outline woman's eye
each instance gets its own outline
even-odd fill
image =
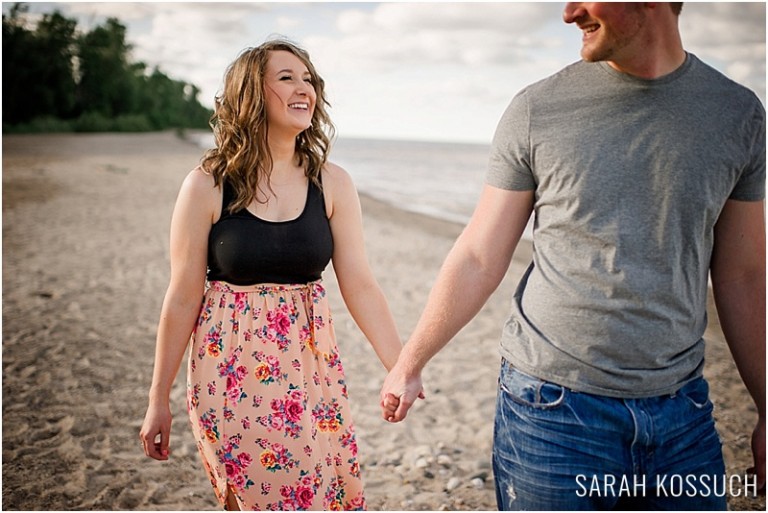
[[[278,79],[281,81],[288,81],[292,80],[292,77],[290,76],[283,76]]]

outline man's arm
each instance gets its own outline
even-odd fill
[[[421,390],[421,372],[426,363],[460,331],[479,311],[504,277],[514,252],[532,211],[534,191],[510,191],[486,185],[471,220],[450,251],[441,269],[423,312],[409,341],[404,347],[396,364],[385,380],[381,393],[383,418],[392,422],[402,421]]]
[[[765,224],[764,201],[751,202],[728,200],[715,227],[715,242],[711,265],[711,273],[714,295],[721,326],[739,372],[757,407],[759,417],[757,427],[753,434],[752,445],[755,467],[758,478],[758,489],[765,486],[765,379],[765,336],[765,286],[766,282],[765,265]]]

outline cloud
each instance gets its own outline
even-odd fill
[[[360,30],[367,30],[370,26],[379,27],[391,32],[397,33],[435,29],[447,31],[480,29],[484,31],[500,31],[510,33],[525,33],[537,26],[558,19],[553,14],[559,13],[561,7],[555,4],[536,3],[454,3],[388,3],[378,5],[374,11],[367,13],[359,11],[349,11],[339,16],[339,27],[342,32],[354,32]]]
[[[270,9],[263,4],[239,3],[189,3],[180,8],[179,4],[153,4],[148,29],[133,36],[134,58],[151,66],[158,66],[169,76],[194,83],[201,88],[200,101],[210,106],[219,87],[225,69],[243,48],[256,43],[251,22],[252,17],[262,15]]]
[[[553,35],[562,24],[560,17],[561,5],[542,3],[390,3],[346,8],[339,12],[336,22],[337,34],[312,34],[302,41],[311,51],[318,68],[326,77],[339,126],[368,136],[380,130],[408,138],[438,138],[486,141],[490,139],[497,120],[514,94],[525,85],[552,73],[578,56],[576,51],[564,55],[562,38]]]
[[[279,16],[276,21],[277,27],[279,32],[287,31],[291,31],[296,29],[304,25],[303,21],[297,18],[286,16]]]
[[[128,27],[127,42],[132,46],[132,59],[147,64],[148,70],[157,67],[172,78],[193,83],[201,88],[200,101],[211,106],[226,67],[243,48],[251,44],[257,44],[260,39],[253,36],[254,28],[260,25],[252,19],[262,17],[272,9],[272,3],[209,2],[170,3],[152,2],[123,3],[119,2],[76,2],[68,3],[31,4],[32,9],[41,8],[45,13],[58,9],[67,16],[77,18],[80,30],[88,31],[101,24],[109,17],[114,17]]]
[[[686,3],[680,18],[680,27],[684,39],[684,43],[702,48],[714,48],[724,46],[736,46],[744,44],[759,43],[765,44],[766,24],[766,9],[764,3]]]
[[[681,34],[685,48],[695,54],[704,61],[719,68],[732,79],[752,89],[765,104],[766,94],[766,8],[764,3],[685,3],[680,19]]]
[[[88,26],[85,28],[89,29],[101,22],[100,18],[114,17],[124,22],[128,22],[147,18],[153,14],[159,4],[147,3],[135,3],[105,2],[97,3],[87,2],[79,3],[66,3],[66,9],[69,14],[75,16]]]
[[[372,70],[390,70],[405,66],[426,66],[449,63],[472,66],[520,62],[529,59],[531,48],[549,48],[556,44],[542,34],[542,28],[559,21],[559,8],[552,4],[522,3],[428,3],[424,4],[390,3],[377,5],[372,11],[359,8],[347,9],[339,14],[337,24],[340,35],[322,35],[310,38],[306,41],[326,55],[345,56],[337,61],[339,66],[348,65],[351,59],[355,67]]]

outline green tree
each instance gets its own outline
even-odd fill
[[[72,116],[75,105],[75,95],[76,87],[73,69],[76,47],[76,20],[66,18],[57,11],[52,14],[45,14],[37,26],[36,33],[40,52],[46,57],[47,64],[39,75],[39,82],[41,87],[40,108],[46,114],[62,118],[67,118]]]
[[[58,12],[43,15],[34,29],[29,28],[26,19],[28,8],[23,4],[16,3],[3,18],[3,129],[21,131],[71,130],[86,131],[139,131],[173,128],[206,127],[212,112],[200,104],[197,98],[199,90],[196,86],[170,78],[157,67],[148,74],[145,63],[130,61],[130,45],[126,43],[126,27],[113,17],[86,33],[78,35],[76,20],[67,19]]]
[[[43,15],[34,32],[24,26],[24,15],[28,10],[23,4],[15,4],[11,9],[8,16],[3,15],[3,119],[12,123],[22,122],[41,116],[66,118],[72,115],[75,102],[75,85],[73,71],[76,21],[64,17],[58,12]]]
[[[157,128],[180,127],[189,127],[202,128],[206,127],[211,114],[210,110],[203,107],[198,101],[199,88],[189,83],[172,79],[156,67],[144,82],[141,96],[145,110],[152,124]]]
[[[108,117],[134,112],[136,98],[133,77],[127,59],[130,47],[126,42],[126,27],[115,18],[109,18],[104,25],[98,26],[80,38],[79,47],[79,61],[80,81],[78,87],[79,112],[96,112]]]
[[[8,15],[2,15],[2,29],[3,75],[2,79],[3,89],[3,122],[17,123],[30,119],[29,109],[25,108],[25,91],[32,82],[31,77],[35,75],[28,58],[34,45],[32,33],[24,27],[23,16],[28,10],[24,5],[16,3],[12,6]]]

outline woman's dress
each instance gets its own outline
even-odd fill
[[[271,284],[238,285],[218,280],[209,280],[192,340],[188,369],[188,409],[196,442],[217,497],[223,504],[230,489],[244,510],[365,510],[365,502],[357,455],[357,446],[348,399],[346,383],[325,290],[320,280],[297,284]],[[311,184],[304,216],[311,214],[318,197]],[[218,267],[217,256],[209,253],[209,266]],[[223,238],[212,230],[211,244]],[[261,220],[251,215],[256,224]]]

